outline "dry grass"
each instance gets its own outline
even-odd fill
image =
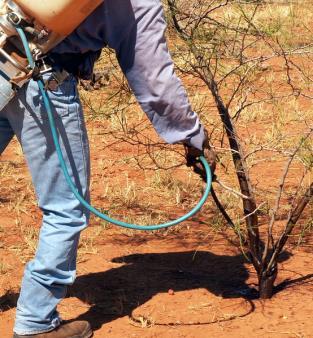
[[[187,210],[198,201],[201,191],[201,182],[186,169],[170,168],[182,163],[181,148],[161,145],[149,122],[135,101],[118,67],[112,51],[105,51],[97,67],[101,69],[109,70],[111,78],[109,86],[92,93],[81,90],[81,95],[86,114],[92,151],[92,155],[99,157],[93,163],[92,191],[94,199],[103,211],[123,220],[140,224],[160,223],[168,219],[168,209],[179,213]],[[274,165],[281,160],[282,154],[275,151],[289,151],[302,137],[298,130],[312,119],[311,101],[300,102],[296,96],[290,98],[256,103],[243,111],[238,122],[238,129],[243,138],[246,152],[251,154],[247,162],[252,170],[258,171],[264,162],[264,154],[270,150],[275,150],[267,159],[271,159]],[[24,244],[11,248],[25,260],[33,255],[38,238],[38,232],[31,223],[23,224],[24,215],[31,217],[29,210],[33,210],[36,204],[29,176],[25,174],[25,167],[20,148],[14,143],[15,155],[14,161],[0,162],[0,181],[1,185],[0,206],[16,219],[12,223],[20,231]],[[302,6],[298,4],[268,4],[259,11],[255,19],[256,26],[270,36],[279,38],[282,45],[293,48],[311,41],[310,28],[313,14],[309,6]],[[182,77],[189,94],[193,106],[212,133],[211,137],[219,154],[220,161],[226,170],[220,165],[219,174],[227,184],[235,188],[237,184],[231,173],[231,156],[225,145],[220,143],[223,131],[217,117],[214,102],[197,79],[187,75]],[[80,255],[97,252],[95,240],[111,227],[104,223],[94,233],[83,235],[80,247]],[[266,64],[266,70],[263,75],[263,84],[261,88],[267,95],[276,92],[275,81],[286,81],[271,64]],[[233,195],[217,188],[220,198],[232,216],[239,222],[239,213],[241,206]],[[250,11],[247,6],[238,4],[220,11],[216,14],[217,18],[230,22],[238,20],[243,7]],[[297,161],[307,167],[312,167],[312,140],[308,140],[298,157]],[[171,44],[174,58],[180,68],[185,66],[183,45],[172,40]],[[215,229],[222,229],[223,223],[219,215],[209,202],[202,212],[212,215],[209,218]],[[274,190],[271,186],[267,191],[270,196],[266,202],[263,212],[267,213]],[[310,82],[302,77],[299,82],[302,89],[311,86]],[[129,177],[122,172],[136,170],[139,179]],[[256,49],[249,51],[259,55],[265,52],[259,43]],[[265,148],[265,152],[254,152],[261,146]],[[114,177],[106,175],[111,170],[115,170]],[[145,171],[141,168],[150,168],[144,181]],[[168,170],[156,170],[164,166],[172,169]],[[99,224],[98,220],[93,219],[92,224]],[[262,189],[258,196],[264,196]],[[188,8],[193,3],[185,3]],[[230,106],[235,111],[237,106]],[[125,154],[125,147],[130,150]],[[102,149],[97,148],[101,142]],[[171,31],[169,36],[174,39]],[[301,36],[298,31],[304,32]],[[219,33],[225,37],[225,33]]]

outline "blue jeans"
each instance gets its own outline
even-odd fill
[[[62,173],[53,143],[45,110],[36,82],[30,81],[16,96],[0,114],[0,155],[15,134],[21,145],[29,167],[38,200],[39,206],[43,214],[43,219],[37,251],[34,259],[26,266],[16,313],[15,332],[21,335],[41,333],[50,331],[60,325],[60,319],[56,309],[57,305],[65,296],[67,286],[73,284],[76,274],[76,257],[80,232],[87,226],[89,214],[78,202],[69,188]],[[90,172],[88,139],[75,78],[70,76],[56,91],[48,93],[52,102],[62,150],[72,177],[81,193],[88,199],[89,195],[88,189]]]

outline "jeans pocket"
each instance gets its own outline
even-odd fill
[[[72,103],[77,101],[77,82],[75,78],[71,75],[60,84],[51,90],[52,89],[47,89],[47,93],[50,101],[50,105],[52,109],[53,116],[55,119],[64,117],[69,115],[71,110],[70,107]],[[26,101],[28,104],[29,110],[27,113],[41,121],[48,120],[47,110],[45,106],[43,98],[39,90],[38,85],[35,81],[31,80],[26,88]],[[46,74],[43,79],[44,81],[48,81],[52,74]]]

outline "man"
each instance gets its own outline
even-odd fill
[[[72,34],[53,50],[50,56],[54,68],[67,70],[71,75],[58,86],[52,86],[51,74],[46,74],[44,78],[49,88],[49,96],[53,106],[62,149],[73,179],[82,195],[88,198],[89,173],[89,154],[88,141],[81,106],[78,95],[76,76],[87,77],[92,73],[93,64],[101,49],[107,45],[115,50],[121,67],[142,108],[147,114],[160,136],[170,143],[183,142],[187,148],[187,160],[189,164],[194,164],[195,157],[202,153],[208,142],[205,131],[196,114],[192,111],[185,91],[179,79],[175,76],[172,61],[168,51],[164,35],[166,25],[163,17],[162,6],[159,0],[105,0],[103,4]],[[74,197],[64,179],[52,140],[42,99],[36,82],[31,80],[16,96],[0,114],[0,155],[15,134],[21,144],[31,173],[43,219],[36,256],[26,267],[16,314],[14,337],[61,338],[90,338],[92,334],[90,326],[87,322],[74,322],[62,325],[56,308],[58,303],[65,297],[66,287],[74,282],[76,269],[76,256],[80,232],[87,227],[89,214]]]

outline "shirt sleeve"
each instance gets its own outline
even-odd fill
[[[174,66],[167,45],[165,36],[166,23],[164,17],[162,3],[158,0],[132,0],[134,16],[134,21],[127,33],[115,48],[120,65],[138,101],[152,123],[157,132],[166,142],[171,143],[183,142],[202,150],[204,139],[204,129],[200,122],[197,114],[192,109],[185,90],[180,80],[174,73]]]

